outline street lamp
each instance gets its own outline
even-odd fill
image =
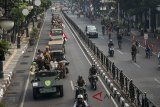
[[[14,21],[11,20],[7,18],[3,17],[1,17],[0,20],[0,27],[4,29],[3,30],[7,31],[11,30],[14,26]],[[1,52],[0,55],[0,78],[3,78],[3,61],[5,60],[5,56],[4,52]]]

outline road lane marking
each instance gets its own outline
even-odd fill
[[[30,74],[29,73],[26,84],[25,85],[25,89],[23,94],[21,104],[20,102],[20,107],[23,107],[24,105],[24,103],[27,91],[29,83]],[[45,15],[44,21],[39,34],[39,38],[37,42],[33,56],[32,61],[33,61],[35,56],[38,45],[41,35],[43,27],[44,27],[44,23],[46,20],[47,11]]]
[[[154,78],[155,81],[159,84],[160,84],[160,81],[156,78]]]
[[[117,50],[119,53],[123,55],[124,53],[119,50]]]
[[[77,43],[83,54],[90,65],[92,65],[91,61],[89,61],[89,60],[85,53],[81,47],[75,36],[75,35],[78,36],[77,37],[80,41],[83,46],[85,47],[81,40],[80,39],[77,34],[74,30],[72,26],[71,26],[68,22],[69,26],[67,26],[69,30],[70,30],[72,35]],[[108,90],[104,84],[99,76],[98,77],[106,92],[110,95],[110,94]],[[111,97],[111,99],[116,107],[118,107],[118,106],[113,97]],[[69,27],[70,26],[71,27],[75,34],[74,36],[74,34],[73,33]],[[63,19],[65,20],[67,19]],[[66,21],[66,22],[67,22],[68,21]]]
[[[74,91],[74,87],[72,79],[70,82],[72,90]]]
[[[137,66],[139,68],[141,68],[141,66],[134,62],[133,64]]]

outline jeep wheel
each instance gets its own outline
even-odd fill
[[[64,93],[63,95],[63,86],[61,86],[59,87],[60,97],[63,97]]]
[[[36,100],[38,98],[36,89],[33,89],[33,98]]]

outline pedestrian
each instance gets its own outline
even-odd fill
[[[124,84],[124,77],[122,69],[120,72],[120,82],[121,90],[123,90]]]
[[[140,44],[138,40],[136,40],[135,44],[137,48],[137,53],[139,53],[139,50]]]
[[[133,82],[131,79],[129,86],[129,95],[132,103],[133,101],[134,103],[135,97],[135,92]]]
[[[115,79],[115,66],[113,61],[112,66],[112,71],[113,79]]]
[[[105,35],[105,25],[102,25],[102,35]]]

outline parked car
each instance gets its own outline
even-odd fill
[[[98,34],[97,29],[94,25],[87,25],[85,30],[86,34],[89,38],[98,38]]]

